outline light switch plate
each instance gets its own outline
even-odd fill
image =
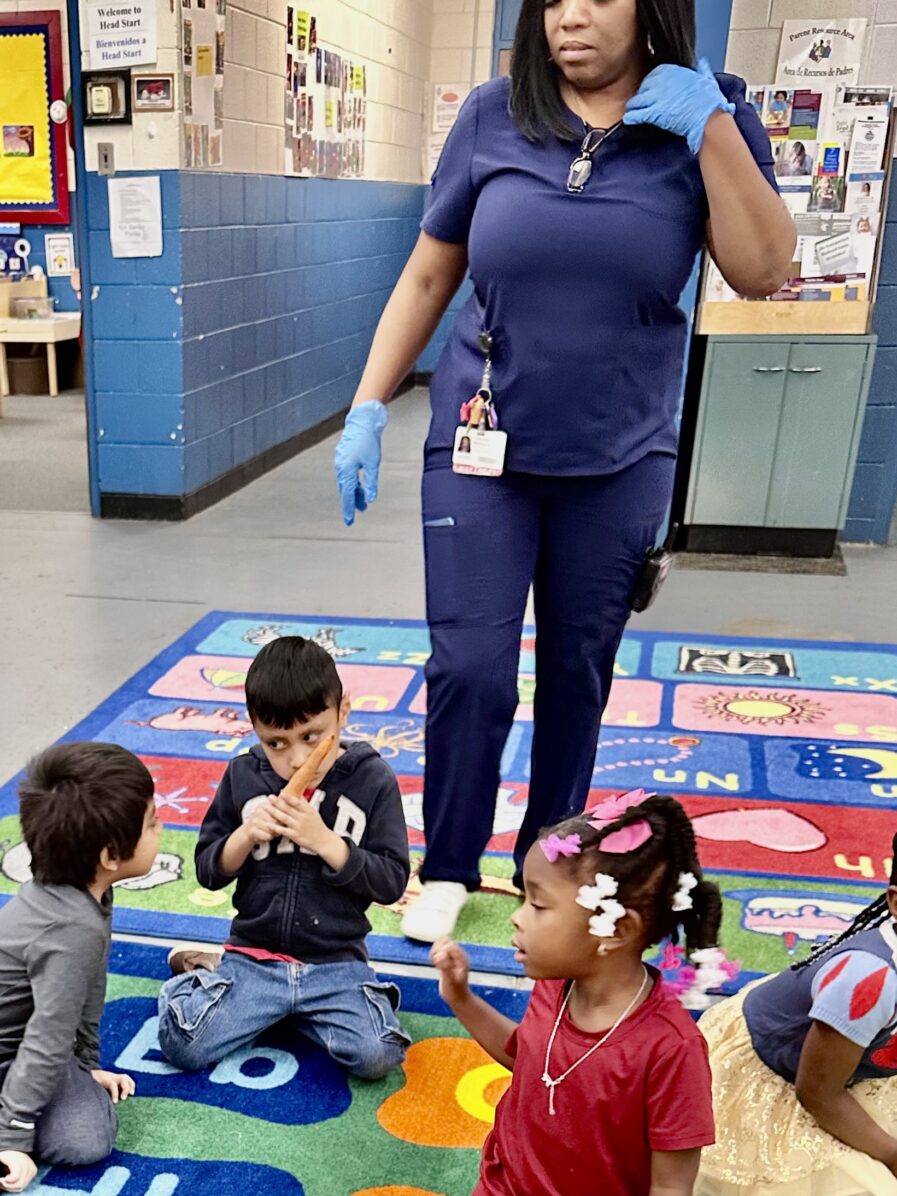
[[[98,174],[102,176],[114,176],[115,172],[114,161],[114,148],[112,143],[99,143],[97,147],[98,159]]]

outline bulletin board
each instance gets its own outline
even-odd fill
[[[69,199],[67,173],[66,122],[52,123],[49,113],[51,103],[64,99],[60,13],[44,11],[0,14],[0,128],[0,220],[9,222],[59,224],[69,224]]]

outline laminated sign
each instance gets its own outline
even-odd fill
[[[157,23],[156,4],[150,0],[130,0],[126,3],[110,3],[92,4],[88,6],[89,57],[91,69],[108,69],[155,63],[157,56]]]
[[[858,78],[867,26],[866,18],[828,20],[794,20],[784,22],[776,79],[776,84],[796,86],[803,81],[817,82],[828,81],[844,84],[855,83]]]

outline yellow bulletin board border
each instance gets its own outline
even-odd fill
[[[49,112],[52,102],[64,99],[60,12],[39,11],[0,14],[0,77],[13,82],[0,90],[0,220],[8,222],[62,224],[69,223],[69,201],[66,152],[66,123],[51,122]]]

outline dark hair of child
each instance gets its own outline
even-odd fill
[[[621,817],[597,831],[591,824],[588,813],[568,820],[540,834],[541,839],[552,833],[562,837],[577,833],[581,840],[581,854],[557,860],[557,865],[572,871],[586,884],[593,884],[597,872],[613,876],[619,887],[617,898],[621,904],[639,914],[645,926],[645,948],[669,938],[674,944],[679,942],[681,927],[687,952],[717,947],[722,917],[722,903],[718,886],[704,879],[698,857],[693,827],[684,809],[674,798],[654,796],[627,810]],[[626,854],[605,853],[600,850],[603,839],[625,827],[643,821],[648,822],[653,833],[645,843]],[[690,893],[692,908],[678,912],[673,909],[681,874],[693,874],[697,883]]]
[[[846,930],[815,947],[807,958],[792,965],[792,970],[801,970],[811,965],[842,943],[863,931],[876,928],[888,920],[891,916],[886,891],[861,911]],[[897,886],[897,833],[892,841],[892,866],[889,881],[890,886]]]
[[[334,661],[328,652],[314,641],[298,636],[284,636],[272,641],[263,647],[250,665],[245,682],[246,705],[251,720],[272,727],[288,730],[297,723],[304,723],[331,708],[339,708],[343,695],[343,688]]]
[[[25,840],[31,854],[31,869],[34,880],[43,885],[69,885],[83,890],[94,880],[104,847],[120,861],[132,858],[142,834],[148,806],[154,795],[154,781],[144,764],[132,753],[113,743],[73,742],[52,746],[31,760],[19,788],[20,818]]]

